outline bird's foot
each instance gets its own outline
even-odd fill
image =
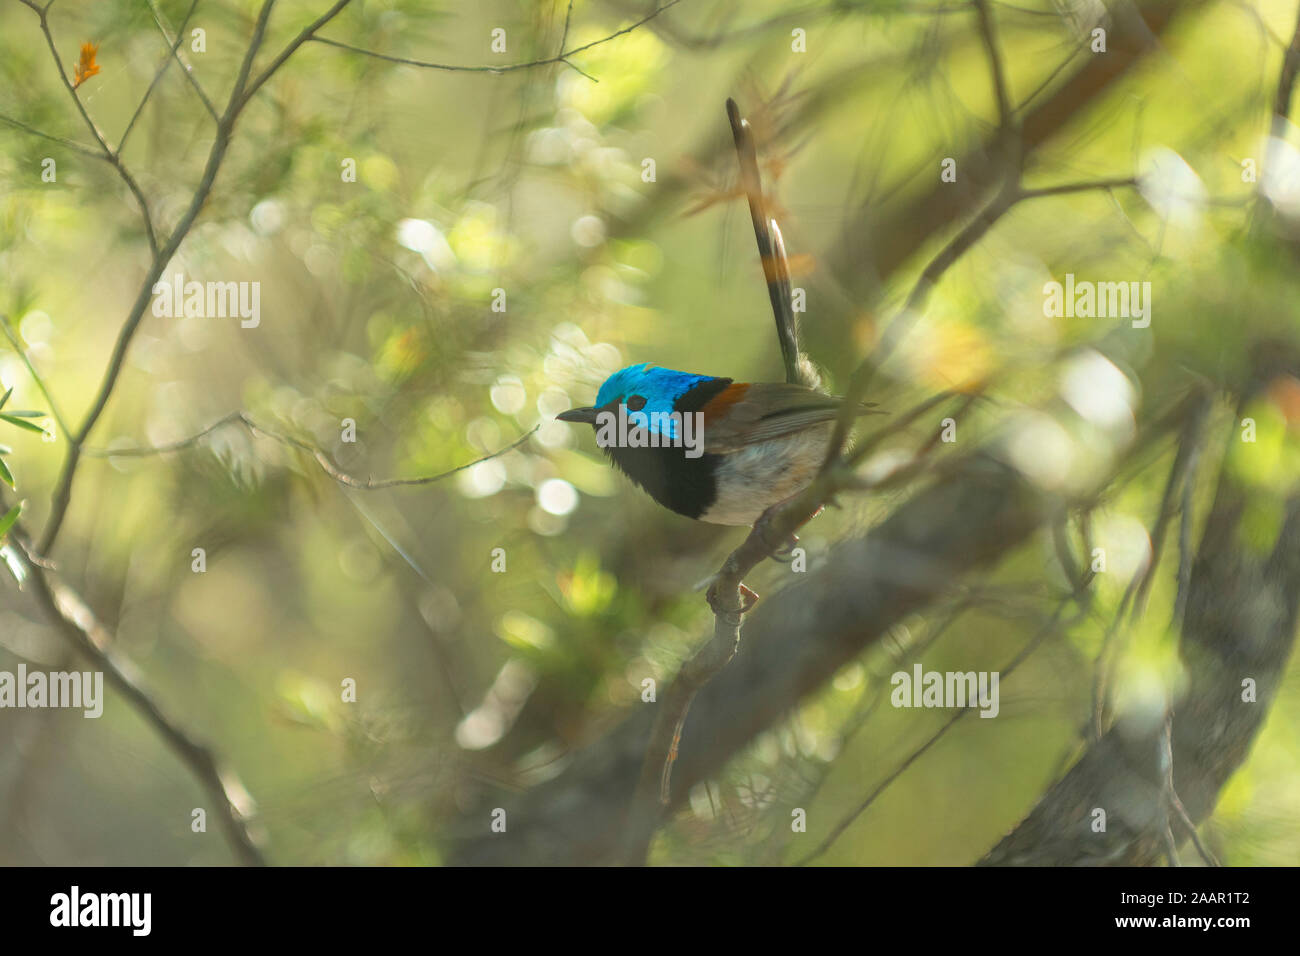
[[[779,547],[774,548],[770,548],[770,557],[777,562],[789,564],[795,560],[794,551],[799,539],[797,535],[791,534],[787,540]]]
[[[791,533],[781,540],[772,527],[777,512],[791,499],[787,499],[770,507],[759,516],[753,527],[767,547],[771,556],[778,561],[788,562],[799,540],[797,534]],[[825,508],[819,507],[809,519],[817,517]]]

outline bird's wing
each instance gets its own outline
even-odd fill
[[[735,451],[746,446],[780,437],[811,427],[835,421],[845,400],[797,384],[775,383],[755,383],[744,385],[732,385],[704,406],[703,448],[706,453],[725,453]],[[860,415],[873,413],[872,405],[862,404],[856,414]]]

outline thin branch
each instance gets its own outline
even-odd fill
[[[191,66],[182,59],[179,48],[183,41],[183,28],[178,31],[174,47],[168,28],[163,21],[161,13],[155,0],[148,0],[152,15],[159,30],[168,46],[172,48],[172,55],[176,60],[186,78],[214,122],[219,122],[219,117],[213,103],[202,87],[194,73]]]
[[[18,545],[13,550],[23,564],[37,600],[71,646],[88,658],[94,667],[103,672],[107,680],[155,730],[188,768],[219,812],[219,818],[229,844],[241,862],[247,865],[265,865],[266,861],[249,828],[249,820],[254,808],[238,780],[219,760],[211,749],[188,734],[132,675],[136,668],[117,653],[113,635],[99,622],[82,598],[47,569],[47,563],[31,554],[24,534],[12,532],[8,539]]]
[[[565,18],[559,48],[562,55],[567,43],[573,8],[573,0],[569,0],[566,9]]]
[[[272,77],[275,73],[304,42],[315,38],[314,33],[328,23],[349,4],[351,0],[336,0],[333,6],[302,31],[289,43],[248,87],[242,95],[242,101],[245,102],[254,95],[259,88]]]
[[[1162,810],[1167,816],[1171,811],[1187,830],[1196,850],[1208,867],[1221,866],[1216,857],[1202,844],[1195,825],[1175,789],[1172,735],[1174,714],[1172,709],[1167,709],[1159,746],[1161,751],[1159,762],[1162,772]],[[1178,865],[1177,846],[1170,823],[1167,819],[1163,829],[1166,842],[1166,852],[1171,865]]]
[[[882,781],[870,792],[863,802],[840,821],[814,850],[797,861],[794,865],[805,866],[825,853],[846,830],[877,800],[879,796],[936,743],[960,720],[978,708],[972,705],[958,710],[924,742],[914,750]],[[1045,625],[999,672],[1002,677],[1010,676],[1046,639],[1062,629],[1060,618],[1069,604],[1078,600],[1090,584],[1093,576],[1089,571],[1080,590],[1061,601]],[[1072,620],[1063,625],[1066,629],[1073,624]]]
[[[438,63],[381,53],[327,38],[313,35],[302,38],[388,62],[422,68],[458,72],[482,72],[498,74],[533,68],[550,64],[561,63],[572,66],[568,61],[570,57],[608,42],[633,31],[682,1],[669,0],[635,23],[596,40],[549,57],[514,64],[470,66]]]
[[[1137,177],[1124,177],[1067,183],[1046,187],[1020,190],[1018,199],[1025,200],[1071,194],[1088,191],[1133,188],[1139,185]]]
[[[103,154],[92,148],[65,138],[46,133],[23,122],[0,113],[0,122],[4,122],[33,135],[59,144],[93,158],[103,160]]]
[[[1110,672],[1114,641],[1126,616],[1132,626],[1144,613],[1146,599],[1162,557],[1168,529],[1178,505],[1179,491],[1183,490],[1182,500],[1186,501],[1192,486],[1191,473],[1202,439],[1202,432],[1210,407],[1213,393],[1208,390],[1193,390],[1190,394],[1185,416],[1181,424],[1177,450],[1168,475],[1150,535],[1150,551],[1148,560],[1134,572],[1126,586],[1112,620],[1104,634],[1096,659],[1091,691],[1092,715],[1089,734],[1094,743],[1105,733],[1108,710]],[[1180,590],[1184,557],[1180,555]],[[1184,527],[1183,534],[1191,531]]]
[[[836,421],[823,466],[824,470],[832,467],[842,454],[854,420],[854,412],[864,398],[876,371],[889,356],[919,315],[932,289],[945,272],[995,224],[1017,201],[1017,192],[1014,184],[1007,184],[980,212],[977,216],[953,237],[922,272],[902,308],[886,328],[876,349],[862,361],[854,372],[844,398],[845,403]]]
[[[1015,118],[1004,65],[997,39],[996,28],[988,0],[972,0],[977,16],[979,30],[989,61],[989,68],[993,83],[998,110],[1000,129],[1005,133],[1011,133],[1015,127]]]
[[[681,47],[694,50],[714,49],[728,43],[778,28],[813,23],[823,18],[831,20],[855,14],[864,18],[905,16],[930,17],[967,14],[971,12],[969,3],[929,3],[907,4],[898,3],[878,4],[867,2],[857,3],[820,1],[747,25],[728,30],[723,29],[711,34],[694,34],[675,26],[665,18],[652,28],[659,34]],[[1026,8],[1006,3],[993,4],[1010,13],[1031,17],[1059,17],[1055,11]]]
[[[326,475],[345,486],[362,490],[373,490],[402,486],[429,485],[503,455],[521,446],[540,428],[540,423],[508,445],[472,461],[433,475],[411,478],[373,479],[359,479],[341,470],[324,451],[300,439],[280,433],[262,426],[241,410],[222,417],[190,436],[167,444],[154,446],[132,446],[121,448],[84,448],[83,452],[87,457],[104,458],[150,457],[192,449],[214,432],[229,425],[241,425],[251,434],[261,436],[310,455]]]
[[[1298,12],[1296,24],[1290,44],[1286,52],[1279,79],[1273,110],[1275,125],[1289,117],[1291,110],[1291,103],[1298,77],[1300,77],[1300,12]]]
[[[120,155],[124,149],[128,138],[135,126],[138,119],[143,112],[154,90],[165,74],[177,53],[178,48],[183,41],[184,31],[197,7],[199,0],[192,0],[191,5],[184,18],[178,31],[176,38],[169,51],[156,70],[154,76],[131,117],[118,143],[117,152]]]
[[[1139,183],[1135,177],[1076,182],[1032,189],[1021,187],[1018,172],[1016,180],[1007,182],[976,216],[948,242],[923,270],[901,309],[886,328],[877,347],[855,370],[846,393],[844,409],[837,420],[824,467],[829,467],[841,453],[853,423],[853,410],[864,399],[875,372],[892,353],[922,311],[931,292],[945,273],[1011,209],[1021,201],[1088,191],[1133,187]]]
[[[65,70],[48,22],[49,5],[43,8],[33,3],[25,3],[38,14],[41,29],[60,78],[73,101],[85,124],[101,148],[104,159],[113,166],[139,205],[150,249],[154,256],[158,255],[158,241],[147,201],[137,182],[121,160],[120,156],[112,150],[103,134],[90,116]]]
[[[569,0],[567,5],[562,33],[558,46],[560,59],[563,63],[581,75],[595,83],[600,82],[597,78],[583,70],[565,57],[564,51],[567,43],[571,22],[574,0]]]
[[[62,435],[68,435],[68,427],[54,399],[43,378],[36,370],[28,352],[23,346],[12,326],[7,315],[0,313],[0,327],[14,350],[22,360],[28,372],[44,397],[52,415]]]
[[[252,37],[243,59],[228,101],[227,107],[222,119],[223,123],[232,122],[247,101],[244,94],[255,58],[264,40],[269,19],[275,0],[265,0],[255,23]]]
[[[938,392],[896,418],[891,418],[888,424],[876,430],[847,454],[844,459],[847,464],[853,464],[859,461],[891,436],[905,429],[933,408],[954,397],[959,393],[951,391]]]
[[[109,362],[94,400],[79,429],[71,434],[68,450],[52,496],[50,513],[37,550],[42,554],[48,554],[57,538],[71,501],[71,491],[84,444],[106,408],[124,366],[129,347],[151,301],[153,287],[194,224],[210,193],[232,138],[235,123],[249,100],[245,93],[254,60],[262,44],[274,0],[265,0],[225,110],[218,122],[216,133],[206,161],[205,168],[188,207],[162,248],[157,251],[149,271],[141,285],[131,311],[119,332]],[[288,54],[301,44],[296,41],[258,78],[259,85],[288,60]],[[341,0],[335,7],[340,8],[349,0]]]

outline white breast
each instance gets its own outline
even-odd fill
[[[834,423],[828,423],[766,442],[754,444],[732,453],[724,455],[716,473],[717,498],[711,507],[699,517],[701,521],[725,525],[752,525],[766,509],[797,494],[810,484],[820,469],[827,451]]]

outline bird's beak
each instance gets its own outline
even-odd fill
[[[578,407],[563,412],[557,416],[557,420],[561,421],[578,423],[595,424],[596,420],[597,409],[593,407]]]

